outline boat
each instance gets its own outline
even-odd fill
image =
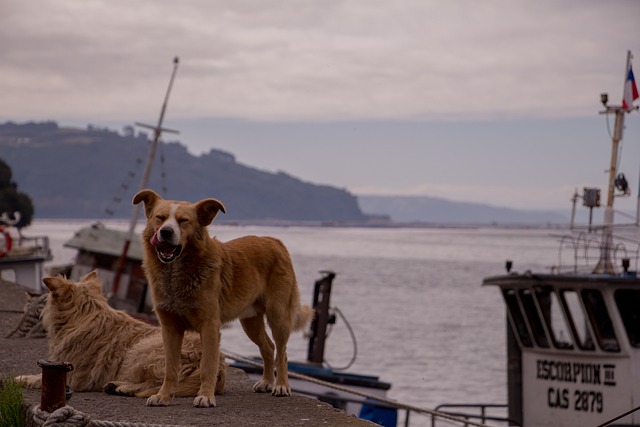
[[[569,235],[557,236],[559,243],[559,263],[548,272],[514,271],[515,261],[506,260],[506,274],[484,278],[483,286],[496,287],[502,295],[507,311],[507,341],[508,418],[521,426],[583,426],[610,425],[623,426],[640,425],[640,297],[640,277],[638,270],[640,243],[629,238],[628,225],[614,223],[614,202],[616,198],[630,194],[626,178],[617,172],[618,145],[622,138],[625,115],[639,109],[631,104],[638,97],[628,52],[626,69],[625,100],[620,106],[609,106],[607,94],[600,95],[605,110],[600,114],[614,114],[615,118],[606,206],[603,225],[587,224],[581,227],[572,223]],[[582,195],[583,205],[591,210],[600,206],[600,189],[585,188]],[[637,229],[640,220],[631,225]],[[578,197],[574,196],[573,212]]]
[[[11,216],[7,213],[0,214],[0,278],[21,284],[36,293],[43,292],[42,280],[44,276],[44,263],[50,261],[52,258],[48,236],[26,236],[14,226],[20,221],[20,212],[14,212]]]
[[[67,267],[65,274],[72,280],[79,281],[81,277],[92,271],[97,271],[108,291],[109,301],[114,308],[121,309],[133,314],[151,314],[153,305],[142,266],[143,253],[141,237],[137,235],[130,241],[129,247],[123,261],[121,261],[123,247],[128,237],[127,232],[106,227],[102,223],[98,222],[80,229],[63,245],[77,251],[73,264]],[[115,281],[119,265],[121,269],[119,286],[115,286]]]

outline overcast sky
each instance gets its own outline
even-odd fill
[[[117,130],[136,121],[156,122],[176,55],[181,59],[164,124],[181,132],[164,139],[181,141],[196,155],[214,148],[234,153],[238,161],[268,171],[282,170],[307,181],[338,186],[357,194],[420,194],[520,208],[567,208],[574,189],[587,185],[604,187],[610,158],[610,138],[599,100],[600,92],[609,92],[611,104],[620,105],[627,49],[635,53],[635,73],[640,77],[640,1],[519,1],[433,0],[214,1],[122,0],[2,1],[0,11],[0,121],[56,120],[61,126],[104,125]],[[640,165],[640,113],[627,114],[621,166],[636,192]]]

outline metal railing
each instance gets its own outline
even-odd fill
[[[14,244],[11,251],[8,255],[19,257],[19,256],[26,257],[42,257],[50,261],[51,258],[50,244],[48,236],[32,236],[28,237],[22,237],[14,241]]]
[[[507,410],[507,404],[494,404],[472,403],[470,404],[441,404],[434,409],[437,411],[461,418],[472,420],[478,420],[483,424],[489,421],[495,421],[505,423],[510,426],[521,426],[517,421],[510,419],[506,416],[488,414],[488,409],[500,409]],[[432,427],[435,427],[437,419],[436,417],[432,417]],[[468,413],[472,409],[476,409],[476,413]]]

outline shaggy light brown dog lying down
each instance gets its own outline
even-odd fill
[[[259,348],[264,364],[262,379],[253,386],[256,392],[270,392],[277,396],[290,396],[286,348],[291,332],[302,329],[312,320],[314,309],[300,303],[299,291],[289,253],[279,240],[269,237],[247,236],[223,243],[209,236],[208,227],[219,211],[225,212],[224,205],[215,199],[205,199],[195,203],[181,201],[165,200],[151,190],[142,190],[133,197],[133,204],[144,203],[147,224],[142,236],[144,251],[143,267],[152,292],[155,311],[161,323],[166,361],[166,370],[161,390],[147,400],[147,405],[168,405],[176,387],[181,363],[179,355],[185,331],[195,331],[200,334],[203,347],[200,390],[192,405],[199,407],[215,406],[214,390],[217,386],[221,324],[239,318],[245,333]],[[274,366],[274,344],[268,336],[265,327],[265,315],[271,330],[277,351]],[[277,367],[277,379],[273,369]]]
[[[124,312],[116,310],[109,306],[102,290],[102,284],[95,271],[82,278],[80,282],[73,282],[60,276],[43,278],[43,282],[50,291],[42,313],[43,324],[47,330],[50,360],[71,363],[74,369],[68,373],[69,385],[75,391],[104,391],[113,394],[141,397],[148,397],[157,393],[160,388],[164,372],[164,353],[160,328],[135,319]],[[199,337],[195,334],[187,334],[180,356],[181,367],[175,392],[176,396],[196,396],[199,387],[201,354]],[[18,381],[32,388],[41,388],[41,374],[16,377]],[[224,386],[226,375],[224,359],[220,354],[216,393],[220,393]]]

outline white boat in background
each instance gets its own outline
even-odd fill
[[[13,226],[20,221],[20,214],[15,212],[12,219],[4,212],[0,217],[0,278],[20,284],[38,293],[43,291],[42,281],[44,274],[44,263],[50,261],[52,257],[47,236],[25,236]]]
[[[573,234],[560,237],[559,263],[549,272],[514,272],[512,260],[506,263],[507,275],[484,278],[483,285],[498,287],[504,299],[507,311],[508,416],[519,425],[527,427],[548,426],[568,427],[577,426],[640,426],[640,277],[638,273],[640,243],[617,235],[623,229],[615,225],[613,205],[616,197],[631,194],[624,175],[617,173],[618,145],[622,138],[625,115],[639,108],[631,105],[638,96],[628,52],[624,101],[621,106],[609,106],[607,94],[600,95],[605,109],[601,114],[615,114],[615,121],[604,224],[596,226],[590,223],[582,227],[572,226]],[[582,203],[591,209],[601,206],[599,189],[585,188]]]

